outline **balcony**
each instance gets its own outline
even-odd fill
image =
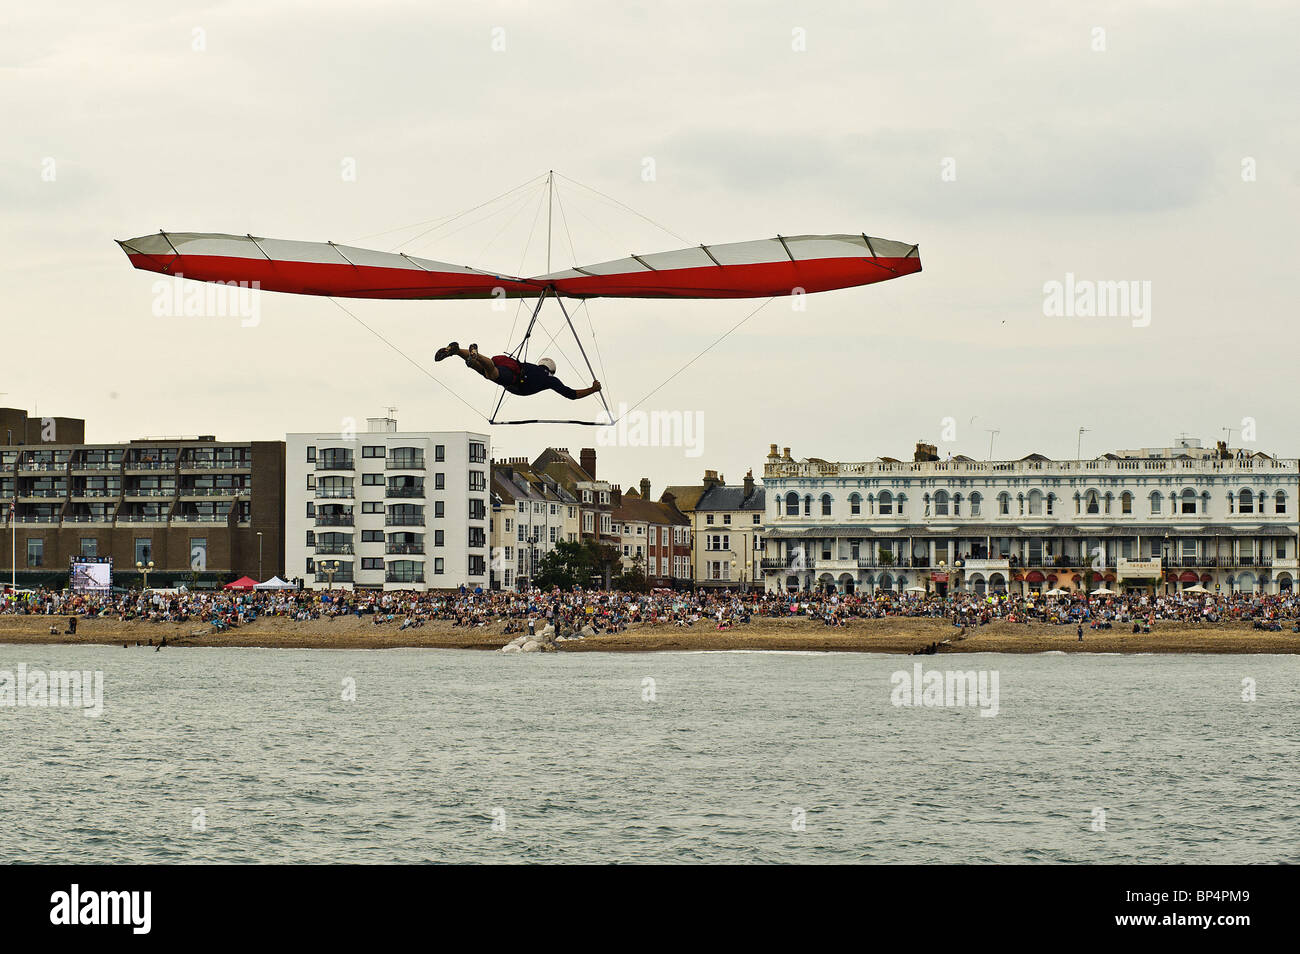
[[[385,462],[386,469],[407,470],[425,470],[425,459],[422,455],[415,457],[388,457]]]
[[[171,498],[175,496],[176,492],[174,488],[129,488],[124,492],[124,496],[128,498]]]
[[[314,546],[314,550],[317,555],[352,555],[354,552],[354,546],[350,543],[323,543],[317,542]]]
[[[425,526],[425,517],[422,515],[408,515],[396,516],[388,515],[385,520],[385,526]]]
[[[354,497],[354,492],[352,488],[327,488],[317,487],[315,494],[316,498],[321,499],[345,499]]]
[[[331,575],[320,572],[315,573],[315,582],[330,585],[335,585],[352,582],[352,574],[350,570],[342,570]]]
[[[180,470],[185,471],[247,470],[251,469],[251,461],[240,459],[231,459],[229,460],[184,460],[180,462]]]
[[[760,558],[760,568],[766,570],[779,570],[786,569],[794,571],[815,569],[817,561],[812,558],[804,558],[800,561],[797,557],[779,558],[765,558]]]
[[[317,514],[315,518],[316,526],[354,526],[354,515],[350,514]]]
[[[391,555],[397,555],[412,554],[421,555],[425,553],[425,546],[423,543],[407,544],[400,544],[388,543],[385,548],[385,553]]]
[[[318,460],[315,465],[316,472],[329,471],[355,471],[355,465],[353,460],[349,459],[345,460]]]
[[[424,583],[425,577],[423,572],[414,573],[406,572],[394,572],[390,571],[385,574],[385,583]]]
[[[393,487],[389,486],[385,492],[385,496],[391,498],[422,498],[426,495],[423,487]]]
[[[71,466],[72,472],[116,472],[122,470],[122,462],[86,461],[81,462],[74,462]]]
[[[68,466],[67,462],[30,461],[20,461],[18,467],[19,472],[43,473],[56,472],[63,472],[67,470]]]
[[[138,471],[152,472],[157,471],[167,471],[174,470],[176,466],[176,461],[136,460],[132,460],[125,463],[124,468],[127,472]]]

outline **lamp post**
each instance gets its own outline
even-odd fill
[[[141,573],[142,577],[142,591],[148,590],[148,574],[154,570],[155,562],[151,560],[146,563],[137,561],[136,564],[137,571]]]
[[[1164,577],[1165,593],[1168,594],[1169,590],[1168,571],[1170,547],[1170,538],[1168,533],[1166,532],[1163,539],[1162,556],[1162,577]]]
[[[336,559],[332,561],[324,561],[319,564],[319,569],[327,576],[327,589],[332,591],[334,575],[338,572],[340,564]]]
[[[259,582],[264,581],[263,572],[263,533],[259,530],[256,534],[259,547]]]

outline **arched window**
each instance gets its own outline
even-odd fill
[[[1280,514],[1286,514],[1286,495],[1284,491],[1278,490],[1275,496],[1275,513]]]
[[[1042,515],[1043,511],[1043,495],[1039,490],[1035,489],[1030,491],[1028,498],[1028,512],[1030,516]]]
[[[805,495],[803,502],[804,504],[804,516],[811,516],[812,499],[811,495]]]
[[[1133,511],[1133,496],[1131,492],[1126,491],[1121,494],[1121,514],[1127,515],[1131,515]]]
[[[1180,512],[1183,514],[1193,514],[1197,513],[1197,499],[1195,491],[1191,488],[1185,488],[1181,495],[1181,501]]]
[[[980,516],[980,508],[982,501],[982,495],[977,492],[972,492],[969,498],[970,516],[975,517]]]
[[[799,516],[799,498],[797,493],[791,491],[786,496],[786,514],[789,516]]]
[[[1238,496],[1238,512],[1242,514],[1254,513],[1254,498],[1250,489],[1242,489]]]
[[[958,493],[953,495],[952,506],[952,516],[961,516],[961,509],[962,495]]]
[[[849,496],[850,508],[851,515],[859,515],[861,512],[861,497],[858,493],[854,493]]]
[[[940,490],[934,494],[934,512],[936,516],[947,516],[949,512],[949,496],[946,491]]]
[[[893,515],[893,497],[889,490],[884,490],[880,492],[878,499],[878,510],[881,515]]]
[[[1150,495],[1150,511],[1152,515],[1160,515],[1163,498],[1159,491],[1153,491]]]
[[[897,497],[897,513],[900,517],[904,516],[905,504],[908,498],[905,493],[900,493]]]
[[[1046,495],[1046,514],[1050,516],[1054,513],[1054,504],[1058,498],[1053,492]]]
[[[1099,494],[1094,490],[1089,490],[1085,497],[1086,508],[1086,513],[1091,514],[1100,514]]]
[[[1010,504],[1011,498],[1009,493],[1004,492],[999,494],[997,499],[999,504],[999,516],[1010,516]]]
[[[828,494],[823,494],[821,497],[821,514],[824,516],[830,516],[832,513],[832,497]]]

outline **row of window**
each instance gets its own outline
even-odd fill
[[[190,545],[190,563],[196,571],[206,570],[207,537],[190,537],[189,541]],[[29,537],[27,541],[27,567],[32,568],[44,567],[44,539]],[[134,539],[134,559],[136,563],[147,564],[152,557],[152,537],[143,537]],[[82,537],[79,542],[79,556],[88,559],[99,559],[98,537]]]
[[[1055,494],[1033,490],[1026,494],[1017,494],[1014,499],[1020,516],[1054,515],[1056,503],[1061,499]],[[1172,494],[1167,498],[1169,515],[1208,513],[1210,494],[1204,491],[1199,495],[1188,487],[1180,494]],[[1266,494],[1244,489],[1227,495],[1229,514],[1265,514],[1268,501]],[[962,494],[951,495],[941,490],[932,495],[924,494],[925,516],[962,516]],[[1075,514],[1111,514],[1115,495],[1092,490],[1075,496]],[[876,495],[868,495],[867,502],[880,515],[904,515],[904,505],[908,499],[905,493],[894,494],[886,490]],[[801,516],[812,516],[814,501],[812,495],[800,496],[793,491],[785,494],[785,516]],[[1154,490],[1148,497],[1150,516],[1164,515],[1166,497]],[[980,517],[983,497],[976,491],[965,498],[969,516]],[[998,516],[1011,516],[1012,494],[1003,491],[996,498]],[[1279,489],[1273,496],[1273,514],[1287,514],[1287,494]],[[1134,494],[1126,491],[1119,495],[1120,514],[1133,514]],[[821,516],[833,516],[833,497],[822,493],[819,499]],[[862,514],[863,497],[855,492],[848,497],[851,516]],[[781,504],[778,500],[776,516],[780,516]]]

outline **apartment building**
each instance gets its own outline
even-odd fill
[[[261,580],[284,572],[284,499],[285,443],[278,441],[219,442],[214,436],[143,438],[122,443],[86,443],[84,419],[31,417],[17,408],[0,408],[0,436],[9,442],[0,446],[0,498],[8,502],[4,521],[13,538],[0,547],[0,566],[6,581],[15,576],[20,586],[64,586],[72,559],[112,561],[115,585],[140,586],[147,570],[149,585],[211,587],[245,574]],[[16,549],[17,568],[10,558]]]
[[[289,574],[304,577],[309,587],[372,590],[488,589],[489,583],[489,440],[486,434],[458,431],[401,432],[394,417],[369,418],[365,433],[297,433],[286,435],[286,556]]]

